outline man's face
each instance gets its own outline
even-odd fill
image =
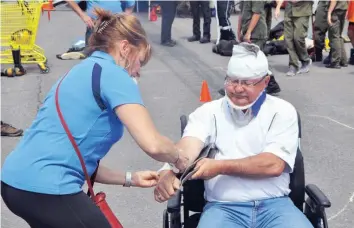
[[[238,106],[245,106],[250,104],[256,100],[260,94],[266,87],[267,86],[270,79],[269,75],[255,79],[249,80],[240,80],[233,78],[226,77],[225,84],[225,88],[226,94],[233,103]]]

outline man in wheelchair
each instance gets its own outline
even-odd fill
[[[204,104],[191,113],[181,139],[177,144],[184,156],[188,157],[190,161],[195,161],[204,147],[214,143],[218,151],[213,158],[202,158],[196,165],[191,179],[203,179],[204,183],[206,204],[198,224],[198,228],[234,228],[238,227],[273,228],[304,228],[313,227],[304,214],[297,208],[289,197],[290,174],[293,170],[298,146],[298,119],[296,110],[289,102],[276,97],[267,95],[265,90],[270,78],[268,72],[268,61],[263,52],[254,44],[242,43],[233,47],[233,54],[229,61],[227,73],[225,80],[225,96],[220,99]],[[160,171],[160,177],[159,182],[154,191],[155,199],[159,202],[167,201],[180,188],[180,181],[176,176],[176,172],[166,164]]]

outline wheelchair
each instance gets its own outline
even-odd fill
[[[290,185],[289,185],[291,192],[289,196],[298,209],[303,212],[315,228],[328,228],[328,223],[325,211],[325,209],[330,207],[331,203],[324,193],[314,184],[309,184],[305,185],[304,162],[300,146],[301,132],[301,122],[299,112],[298,114],[299,136],[299,145],[296,156],[294,169],[290,176]],[[204,184],[203,180],[187,180],[183,185],[181,189],[177,191],[175,195],[168,200],[167,207],[163,213],[163,228],[197,228],[200,217],[206,202],[204,198]],[[183,115],[180,117],[181,125],[181,135],[188,121],[187,116]],[[183,211],[183,216],[181,215],[181,211]]]

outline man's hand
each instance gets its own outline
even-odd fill
[[[244,36],[243,39],[244,42],[251,43],[251,34],[247,32]]]
[[[280,7],[276,7],[274,14],[275,19],[278,20],[278,19],[280,15]]]
[[[154,196],[156,201],[161,203],[167,200],[172,197],[179,188],[180,186],[180,182],[179,180],[171,170],[167,170],[165,171],[161,171],[159,180],[156,187],[154,191]]]
[[[144,188],[155,187],[158,182],[159,177],[157,172],[153,171],[140,171],[132,174],[132,185],[136,187],[140,187]]]
[[[192,175],[191,179],[202,179],[207,180],[212,178],[220,174],[221,162],[217,160],[206,158],[204,158],[197,163],[195,168],[193,169],[196,170],[197,170],[195,174]]]

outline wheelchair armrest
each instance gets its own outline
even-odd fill
[[[177,190],[175,195],[168,200],[167,207],[167,212],[169,213],[173,213],[180,212],[181,208],[181,190]]]
[[[331,205],[331,203],[324,193],[315,185],[314,184],[310,184],[305,187],[305,191],[306,193],[309,197],[315,204],[317,206],[321,206],[327,208],[329,208]]]

